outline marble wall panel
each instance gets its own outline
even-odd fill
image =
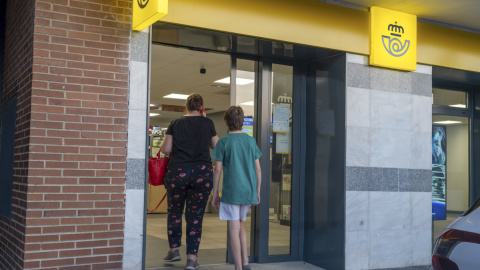
[[[346,232],[361,231],[368,231],[369,215],[368,213],[369,209],[369,192],[363,191],[346,191]]]
[[[369,236],[369,269],[373,269],[396,268],[412,266],[413,264],[413,248],[411,230],[398,230],[382,230],[370,231]]]
[[[346,54],[347,58],[347,63],[352,63],[364,65],[368,65],[369,63],[369,57],[367,56],[355,54],[349,53]]]
[[[418,64],[415,73],[368,66],[368,57],[360,55],[347,54],[347,88],[346,95],[347,125],[346,212],[346,269],[395,269],[429,265],[431,249],[431,159],[432,91],[432,67]]]
[[[123,266],[123,270],[142,270],[142,259],[143,243],[143,239],[141,238],[124,238],[124,243]]]
[[[432,196],[431,192],[412,192],[411,195],[412,220],[411,226],[413,230],[428,230],[429,232],[428,234],[431,240],[432,216]]]
[[[142,269],[142,264],[143,238],[144,216],[144,211],[139,211],[139,209],[144,209],[144,189],[136,190],[127,189],[125,202],[126,206],[125,213],[124,245],[123,269]]]
[[[410,135],[412,136],[411,143],[412,141],[411,147],[412,147],[411,151],[412,155],[410,168],[417,169],[431,170],[432,166],[432,149],[431,142],[432,144],[431,134],[431,130],[425,133],[414,132]]]
[[[367,231],[351,231],[346,233],[345,259],[345,270],[352,270],[369,269],[369,236]]]
[[[412,94],[430,97],[432,96],[432,76],[428,74],[417,73],[413,72],[415,73],[411,73],[411,80]]]
[[[136,61],[144,62],[148,62],[149,56],[148,58],[149,52],[149,28],[146,29],[140,32],[136,32],[136,31],[131,33],[131,57],[130,55],[131,60]]]
[[[426,133],[431,132],[432,120],[432,96],[428,97],[424,96],[413,95],[413,131],[415,132]]]
[[[147,126],[147,111],[143,110],[137,110],[129,109],[129,125],[128,130],[127,153],[127,158],[140,159],[145,159],[146,155],[147,147],[146,141],[147,139]]]
[[[432,250],[432,245],[431,236],[432,238],[431,227],[430,229],[418,230],[413,230],[412,235],[412,244],[413,248],[412,257],[412,265],[427,265],[431,264]]]
[[[147,99],[148,95],[148,63],[136,61],[130,61],[130,81],[129,104],[129,109],[139,110],[143,110],[148,111],[149,107]]]
[[[145,195],[145,178],[146,176],[145,167],[147,147],[146,141],[147,131],[147,120],[149,108],[148,101],[148,72],[149,50],[149,36],[148,29],[141,32],[131,32],[130,72],[129,97],[129,112],[127,150],[127,167],[126,184],[125,215],[124,242],[123,269],[127,270],[136,269],[142,269],[143,257],[143,246]]]
[[[347,104],[347,122],[346,120],[347,126],[360,127],[370,127],[370,109],[371,111],[370,102],[370,90],[366,89],[352,87],[348,87],[347,90],[346,102]]]
[[[370,69],[369,67],[362,64],[348,63],[347,64],[347,77],[346,79],[347,87],[351,87],[367,89],[371,89],[370,82],[371,78],[370,77]]]
[[[386,92],[394,92],[407,94],[411,94],[411,76],[408,75],[412,73],[406,73],[406,72],[388,69],[377,67],[368,67],[371,69],[370,74],[370,89],[383,91]]]
[[[411,148],[411,132],[407,131],[380,129],[371,129],[370,134],[370,166],[373,167],[398,168],[409,168],[411,164],[412,153]]]
[[[127,177],[128,181],[126,183],[126,188],[129,189],[142,189],[142,191],[145,187],[146,171],[145,165],[146,161],[145,159],[138,159],[128,158],[127,161]]]
[[[346,132],[347,140],[346,158],[346,162],[347,166],[369,166],[370,148],[370,129],[361,127],[349,127]]]
[[[346,168],[346,190],[349,191],[368,191],[368,188],[370,184],[371,174],[371,168],[367,167],[357,166],[358,167],[348,166]]]
[[[418,73],[426,74],[431,75],[432,75],[432,66],[417,64],[417,68],[415,72]]]
[[[398,230],[410,230],[411,226],[411,220],[412,214],[410,193],[406,192],[370,192],[369,195],[368,211],[369,215],[369,231],[385,230],[389,230],[393,231]]]
[[[371,90],[371,127],[378,129],[385,129],[403,131],[403,132],[412,130],[413,114],[413,96],[411,95],[381,91]]]

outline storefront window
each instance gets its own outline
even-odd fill
[[[480,94],[477,93],[475,96],[474,101],[475,105],[474,105],[476,110],[480,110]]]
[[[272,117],[271,121],[272,125],[271,138],[271,165],[270,193],[269,244],[269,255],[281,255],[290,254],[291,222],[291,213],[292,209],[291,198],[292,176],[292,125],[293,83],[293,66],[272,64]]]
[[[445,89],[437,88],[433,88],[433,105],[437,105],[453,107],[458,108],[467,108],[466,97],[466,92],[454,91]]]
[[[433,209],[434,239],[453,221],[469,208],[469,126],[467,117],[458,117],[443,115],[433,115],[432,120],[433,124],[432,129],[432,191]]]

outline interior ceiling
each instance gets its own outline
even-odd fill
[[[230,55],[221,53],[197,51],[184,48],[154,44],[152,48],[150,105],[150,113],[160,114],[150,117],[151,124],[162,127],[167,127],[172,120],[184,114],[185,99],[163,98],[170,93],[188,95],[192,93],[198,93],[203,97],[205,110],[208,116],[218,112],[222,114],[231,105],[230,90],[230,84],[224,83],[214,83],[218,80],[230,77],[231,67]],[[236,104],[254,101],[253,92],[254,68],[253,61],[247,60],[237,60],[237,78],[248,79],[253,81],[244,85],[237,85],[237,92],[235,96]],[[244,105],[245,115],[253,115],[253,106]],[[200,72],[202,68],[206,69],[204,73]],[[281,68],[278,72],[284,71]]]
[[[230,100],[229,95],[229,85],[225,84],[215,84],[214,81],[230,76],[230,56],[225,54],[202,52],[191,50],[159,45],[153,45],[152,49],[151,103],[156,104],[162,104],[184,106],[185,100],[163,98],[163,96],[173,93],[178,94],[183,94],[200,93],[204,99],[205,107],[215,110],[218,107],[223,107],[229,104]],[[213,94],[215,97],[216,103],[207,102],[211,99]],[[206,69],[206,73],[202,74],[200,70],[202,67]]]
[[[467,126],[468,124],[468,117],[460,117],[444,115],[435,115],[435,113],[432,117],[432,124],[437,125],[459,126],[457,125]],[[444,121],[454,121],[458,123],[447,124],[443,123],[440,123]]]
[[[422,19],[438,22],[440,25],[445,24],[452,26],[457,26],[463,30],[480,33],[480,20],[477,15],[480,14],[480,1],[476,0],[391,0],[344,0],[340,1],[334,0],[319,0],[323,2],[345,6],[352,4],[362,8],[368,8],[373,6],[377,6],[406,13],[413,14]]]

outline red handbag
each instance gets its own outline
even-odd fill
[[[156,186],[163,185],[164,181],[164,178],[167,170],[167,166],[170,160],[170,157],[168,157],[160,158],[160,151],[155,158],[149,158],[148,163],[148,171],[149,175],[148,179],[148,183],[154,186]]]

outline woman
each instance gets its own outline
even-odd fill
[[[179,249],[181,245],[182,229],[182,220],[183,210],[186,202],[185,214],[186,226],[187,262],[186,269],[198,269],[197,254],[201,238],[203,217],[208,199],[213,186],[212,181],[213,172],[210,155],[209,148],[214,148],[218,140],[213,121],[205,117],[203,110],[203,98],[197,94],[190,94],[186,102],[186,115],[172,121],[167,130],[164,142],[161,147],[161,152],[165,154],[171,154],[167,172],[164,180],[164,184],[167,191],[168,211],[168,237],[170,249],[164,260],[169,262],[181,260]]]

